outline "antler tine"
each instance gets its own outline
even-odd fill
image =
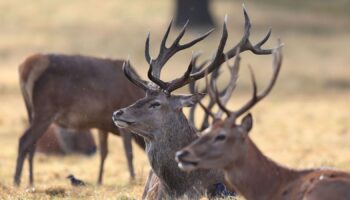
[[[208,61],[204,61],[203,63],[198,66],[197,67],[195,63],[194,66],[193,64],[192,69],[191,73],[194,73],[199,71],[206,65]],[[195,83],[197,82],[195,81],[188,83],[190,93],[192,93],[192,94],[196,92]],[[194,57],[193,62],[196,63],[197,62],[200,55],[202,54],[199,53],[195,53],[193,57]],[[201,93],[206,93],[206,89],[204,87],[204,89],[199,92]],[[192,108],[195,106],[191,107]]]
[[[205,75],[206,84],[206,88],[208,92],[210,98],[208,106],[205,108],[210,111],[214,107],[217,97],[219,97],[225,93],[225,90],[221,92],[221,94],[219,94],[219,93],[216,89],[216,92],[214,88],[216,85],[216,78],[217,80],[218,76],[219,75],[215,76],[212,75],[210,83],[209,82],[208,77],[208,73],[206,70],[206,77]],[[217,116],[218,115],[213,114],[209,116],[212,116],[214,120],[218,119]],[[208,120],[208,115],[206,115],[204,120],[203,123]]]
[[[145,58],[148,64],[150,64],[152,59],[150,55],[149,49],[150,37],[150,33],[148,33],[145,44]]]
[[[186,31],[187,26],[188,26],[189,21],[188,19],[182,28],[179,34],[176,38],[171,46],[172,47],[180,47],[181,45],[179,43],[180,41],[183,37]]]
[[[238,78],[239,68],[241,58],[238,53],[236,57],[235,56],[234,64],[231,66],[227,57],[226,56],[226,60],[227,66],[230,72],[230,80],[227,86],[222,93],[221,95],[220,93],[220,101],[222,105],[226,105],[232,95],[232,94],[236,87],[236,83]],[[216,114],[217,119],[218,118],[222,118],[221,117],[223,113],[223,110],[219,110]],[[239,51],[239,49],[236,50]]]
[[[200,131],[203,130],[209,126],[209,116],[216,120],[215,115],[212,111],[211,111],[215,104],[215,101],[213,101],[213,95],[212,89],[209,83],[208,77],[208,73],[206,71],[205,81],[206,79],[206,89],[208,92],[210,97],[209,102],[207,107],[203,105],[201,101],[198,102],[198,103],[203,110],[205,111],[205,115],[204,115],[202,123],[200,127]]]
[[[222,63],[221,59],[225,59],[224,53],[223,53],[226,43],[228,35],[227,28],[227,15],[226,15],[224,20],[222,36],[216,53],[214,58],[205,70],[207,70],[209,74],[210,73],[216,68],[218,68]],[[204,68],[203,70],[192,75],[191,78],[195,80],[199,79],[204,77],[205,73]]]
[[[208,106],[208,108],[205,106],[203,104],[200,100],[198,103],[205,112],[207,117],[209,115],[210,116],[214,119],[215,119],[215,115],[212,113],[210,108]],[[206,120],[203,120],[203,122],[202,127],[203,127]]]
[[[191,108],[190,106],[189,117],[189,122],[194,126],[192,127],[196,128],[195,125],[195,112],[197,105],[196,103],[195,106],[194,104]],[[195,92],[199,90],[197,89],[199,88],[195,87],[195,82],[193,82],[193,83],[189,85],[190,94],[191,92],[192,94],[197,93]]]
[[[129,80],[137,86],[141,88],[146,91],[147,90],[149,89],[147,82],[140,79],[140,77],[135,73],[133,69],[131,69],[129,60],[128,60],[124,62],[122,68],[125,75]]]
[[[180,49],[180,50],[188,48],[192,46],[201,41],[211,34],[214,30],[215,29],[212,29],[210,30],[201,36],[185,44],[181,45],[179,45]]]
[[[189,120],[191,124],[192,122],[193,127],[195,127],[195,119],[194,121],[195,115],[195,111],[197,107],[198,104],[196,104],[190,108],[189,115]],[[193,93],[198,93],[198,87],[196,87],[196,81],[194,81],[188,84],[190,93],[195,94]],[[209,61],[204,61],[203,63],[197,66],[195,65],[193,65],[191,73],[194,73],[201,70],[206,64]],[[202,127],[206,127],[209,125],[208,118],[208,114],[205,114],[205,116],[203,119],[201,127],[199,130],[202,130]],[[193,55],[193,62],[196,63],[201,53],[197,53]],[[200,93],[207,93],[207,92],[206,88],[205,88],[201,90]]]
[[[206,90],[209,94],[209,102],[207,107],[206,107],[201,103],[200,105],[205,112],[205,114],[201,125],[200,130],[203,130],[209,126],[209,116],[213,118],[215,120],[217,119],[215,115],[212,111],[213,108],[215,104],[214,93],[212,88],[213,80],[214,82],[216,77],[217,78],[219,74],[218,69],[217,67],[211,75],[211,79],[209,84],[208,73],[207,71],[206,74],[205,78],[206,82]],[[215,71],[215,75],[214,73]]]
[[[166,42],[172,26],[173,20],[172,18],[169,24],[162,40],[160,46],[160,50],[159,54],[162,54],[164,50],[165,48],[166,50]],[[150,55],[149,48],[150,44],[149,46],[150,40],[150,34],[149,32],[146,39],[145,48],[145,57],[148,64],[152,63],[151,62],[151,58],[152,59]]]
[[[171,29],[173,21],[173,20],[172,18],[169,24],[165,34],[161,42],[160,49],[159,55],[160,54],[162,54],[164,49],[166,49],[166,43]]]
[[[271,35],[272,31],[272,30],[271,26],[268,30],[268,32],[264,38],[254,46],[257,48],[261,48],[263,44],[264,45],[265,44]],[[265,50],[261,49],[261,51],[266,51],[266,55],[267,54],[269,53]],[[268,50],[268,51],[272,51],[270,50],[272,49]]]
[[[209,116],[213,118],[213,120],[217,120],[218,119],[215,114],[210,115],[206,113],[203,119],[202,124],[200,130],[203,130],[207,128],[208,126],[209,128]],[[209,103],[208,104],[207,109],[213,113],[212,110],[215,105],[215,101],[214,101],[210,99]]]
[[[265,37],[259,42],[257,44],[253,45],[249,39],[251,27],[251,24],[249,16],[244,4],[243,5],[243,11],[245,20],[244,27],[244,33],[239,43],[236,45],[226,53],[226,55],[229,59],[237,55],[237,51],[238,47],[240,49],[239,53],[249,50],[250,51],[257,55],[265,55],[272,54],[273,50],[274,49],[262,49],[262,46],[266,43],[269,38],[271,34],[271,27]]]
[[[243,11],[245,22],[244,27],[245,31],[244,29],[244,34],[242,38],[240,43],[242,44],[240,45],[243,45],[247,43],[249,43],[249,38],[250,34],[251,24],[249,16],[245,7],[243,3],[242,8],[243,6]],[[241,49],[243,48],[241,47],[240,47]]]
[[[195,114],[195,109],[197,105],[201,105],[200,106],[205,112],[205,114],[203,118],[202,123],[199,129],[196,130],[201,131],[203,130],[209,126],[209,116],[210,116],[214,118],[215,116],[212,112],[211,110],[215,104],[215,102],[210,99],[209,104],[207,107],[203,105],[204,104],[200,101],[195,105],[191,107],[189,115],[189,120],[191,124],[192,124],[195,129],[195,122],[194,118]],[[198,93],[198,87],[196,87],[195,92],[196,93]]]
[[[230,74],[230,82],[229,82],[227,87],[225,88],[224,93],[221,98],[222,102],[225,104],[227,103],[234,90],[236,87],[236,83],[238,78],[239,68],[241,58],[238,53],[238,55],[236,57],[232,66],[229,63],[228,57],[226,60],[228,70],[229,68]],[[238,50],[239,52],[239,49]]]
[[[163,89],[167,87],[167,83],[156,77],[152,75],[152,74],[154,67],[154,62],[152,58],[150,61],[150,66],[148,72],[148,78],[153,82],[159,86],[159,87]]]
[[[179,88],[180,87],[184,86],[186,84],[180,85],[175,85],[178,83],[186,82],[190,77],[192,70],[195,64],[193,63],[195,62],[193,56],[188,67],[185,73],[181,77],[174,80],[168,83],[165,84],[167,84],[164,90],[166,93],[170,93],[174,90]],[[176,89],[171,89],[174,88]]]
[[[216,87],[216,80],[217,80],[220,73],[219,72],[219,68],[216,68],[212,74],[211,75],[211,79],[209,84],[208,76],[207,72],[205,77],[206,83],[206,87],[210,97],[208,105],[206,107],[202,105],[201,106],[205,112],[205,116],[204,116],[200,130],[203,130],[209,126],[209,116],[213,118],[215,120],[214,121],[221,118],[223,112],[219,108],[219,111],[214,114],[212,110],[218,98],[222,105],[226,105],[236,86],[236,82],[238,77],[239,64],[240,60],[240,56],[237,56],[233,65],[232,66],[228,63],[228,59],[227,62],[227,66],[229,70],[231,75],[229,83],[220,93]],[[216,92],[213,91],[215,90]]]
[[[215,80],[213,80],[214,78],[212,77],[213,82],[212,80],[209,84],[208,73],[206,70],[205,81],[206,85],[206,89],[209,95],[210,99],[210,100],[214,100],[215,98],[215,94],[213,90],[212,85],[213,84]]]
[[[243,107],[238,110],[234,112],[231,112],[231,116],[232,114],[234,118],[236,118],[248,111],[250,109],[269,94],[275,84],[279,74],[282,62],[282,45],[279,40],[278,43],[278,47],[273,50],[273,74],[271,80],[265,89],[259,94],[257,94],[257,87],[255,77],[252,69],[249,66],[253,87],[253,93],[252,97]]]
[[[231,113],[225,106],[225,104],[223,104],[220,98],[220,95],[216,85],[216,81],[215,83],[214,81],[213,86],[215,93],[215,100],[220,109],[228,116],[230,116],[230,112]]]

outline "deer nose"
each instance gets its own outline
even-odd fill
[[[182,157],[185,157],[190,154],[189,153],[187,150],[182,150],[177,152],[176,153],[175,157],[176,161],[180,162],[178,161],[180,161],[184,158]]]
[[[120,110],[116,110],[118,111],[114,112],[114,116],[121,116],[124,112],[122,109]]]
[[[123,116],[124,111],[121,109],[116,111],[115,111],[112,116],[113,120],[117,120],[119,116],[120,117],[122,114]]]

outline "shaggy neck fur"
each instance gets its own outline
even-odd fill
[[[211,186],[223,180],[223,176],[216,171],[199,170],[194,172],[188,173],[181,171],[178,167],[178,165],[175,160],[175,153],[195,140],[197,137],[194,130],[190,126],[183,113],[178,113],[176,114],[170,114],[164,119],[164,123],[167,126],[161,126],[157,135],[161,135],[161,137],[147,142],[146,147],[147,154],[153,170],[160,179],[166,190],[167,195],[172,197],[176,196],[177,197],[185,195],[189,197],[194,197],[198,195],[203,195],[207,189],[211,191]]]

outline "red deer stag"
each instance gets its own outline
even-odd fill
[[[96,151],[96,145],[91,131],[80,131],[62,128],[55,124],[51,124],[47,130],[37,142],[36,149],[37,152],[48,154],[57,154],[62,155],[76,153],[88,155],[93,155]]]
[[[20,179],[25,157],[28,156],[29,166],[29,182],[33,185],[33,159],[36,143],[53,121],[60,126],[80,130],[95,128],[99,129],[99,135],[101,160],[98,180],[101,185],[105,158],[108,152],[107,140],[108,132],[122,136],[125,152],[127,157],[130,176],[134,178],[134,171],[132,163],[132,153],[131,138],[130,134],[114,126],[110,115],[115,110],[126,106],[144,96],[145,92],[129,82],[123,74],[122,69],[123,60],[102,59],[93,57],[46,54],[48,55],[38,54],[27,58],[19,67],[20,85],[25,104],[28,114],[30,125],[19,140],[19,147],[14,181],[16,185],[20,185]],[[142,138],[133,134],[132,136],[139,145],[143,148],[144,142]]]
[[[268,40],[270,33],[260,42],[253,46],[249,39],[251,25],[245,9],[244,8],[245,24],[245,31],[242,40],[234,47],[225,53],[224,50],[227,38],[226,19],[223,28],[223,33],[216,53],[213,59],[200,71],[191,74],[192,69],[196,64],[193,57],[186,71],[183,76],[174,80],[167,82],[160,79],[160,73],[165,64],[173,55],[182,50],[190,47],[202,40],[209,35],[211,31],[196,39],[188,43],[181,45],[179,43],[184,34],[186,29],[186,24],[170,47],[166,47],[166,43],[172,24],[171,22],[161,43],[160,51],[157,59],[151,59],[149,52],[149,35],[146,41],[145,54],[146,59],[149,65],[148,77],[151,82],[142,80],[131,71],[127,62],[124,67],[124,72],[131,82],[146,91],[146,96],[128,107],[118,110],[113,113],[113,120],[116,125],[121,128],[125,128],[145,138],[147,155],[152,168],[148,181],[145,188],[143,198],[145,198],[149,189],[153,187],[152,183],[156,182],[154,176],[159,178],[157,190],[156,199],[162,199],[167,197],[174,198],[185,196],[192,198],[198,198],[205,193],[211,194],[214,184],[223,181],[222,174],[212,170],[202,170],[189,173],[182,172],[178,167],[173,155],[179,150],[189,144],[197,138],[196,132],[188,122],[182,110],[183,107],[188,107],[193,105],[204,96],[199,93],[188,95],[174,95],[172,92],[192,82],[204,77],[206,73],[210,73],[221,65],[225,60],[225,56],[232,59],[237,53],[238,48],[240,52],[248,50],[256,54],[271,54],[272,50],[261,49],[261,46]]]
[[[322,169],[297,170],[284,167],[267,158],[258,148],[250,138],[249,133],[253,125],[252,116],[250,113],[243,117],[241,124],[236,123],[237,118],[247,112],[257,103],[269,94],[276,81],[280,70],[282,59],[281,46],[274,51],[273,75],[271,80],[265,90],[258,94],[257,87],[253,72],[251,72],[253,87],[253,96],[243,107],[234,112],[229,111],[221,101],[217,97],[217,92],[215,92],[218,106],[229,116],[224,120],[216,120],[207,133],[176,154],[176,159],[179,163],[179,167],[187,172],[196,169],[220,169],[224,170],[226,180],[234,190],[239,192],[248,200],[335,200],[346,200],[350,199],[350,174],[338,171]],[[238,60],[235,64],[240,65]]]

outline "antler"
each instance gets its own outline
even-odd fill
[[[205,65],[210,61],[208,60],[207,60],[203,62],[199,65],[198,66],[194,65],[192,68],[192,69],[191,73],[195,73],[201,71]],[[192,81],[194,82],[190,82],[188,85],[190,93],[192,93],[192,94],[196,92],[197,92],[196,88],[195,84],[196,86],[196,81]],[[193,56],[193,62],[196,63],[197,63],[197,61],[200,55],[200,53],[198,53]],[[202,93],[206,93],[206,88],[205,88],[200,91]],[[212,74],[217,74],[216,71],[218,70],[214,70]]]
[[[243,6],[243,10],[245,21],[244,30],[244,34],[239,43],[225,53],[224,50],[227,39],[227,17],[225,17],[222,35],[214,58],[204,67],[199,71],[191,73],[193,68],[199,68],[196,65],[196,56],[193,56],[185,73],[181,77],[169,82],[162,81],[160,78],[160,74],[162,69],[166,63],[173,55],[182,50],[190,47],[207,37],[213,30],[211,30],[199,37],[181,46],[179,43],[185,33],[188,22],[186,23],[170,47],[166,47],[166,42],[172,26],[172,20],[169,25],[165,34],[162,40],[158,57],[156,59],[152,59],[149,52],[150,33],[147,37],[145,47],[145,57],[150,66],[148,73],[148,78],[168,94],[175,90],[204,77],[207,70],[208,74],[212,72],[228,59],[232,58],[240,53],[248,50],[258,55],[272,54],[272,49],[262,49],[262,47],[270,37],[271,33],[271,28],[265,37],[261,41],[254,45],[253,45],[249,39],[251,26],[250,20],[245,7]],[[133,82],[140,87],[144,88],[145,81],[142,82],[139,78]],[[136,74],[132,74],[131,70],[124,69],[124,73],[128,73],[127,78],[134,78]],[[124,68],[128,68],[129,64],[126,64]]]
[[[249,66],[253,88],[253,91],[251,99],[238,110],[236,111],[232,111],[228,110],[225,106],[225,102],[221,102],[223,101],[219,98],[219,93],[217,89],[215,83],[214,85],[215,95],[216,101],[221,110],[225,112],[228,116],[234,120],[249,110],[255,105],[269,94],[275,84],[279,74],[282,62],[282,46],[283,46],[280,41],[278,41],[278,45],[273,51],[273,74],[271,79],[269,83],[265,89],[259,94],[258,95],[258,91],[255,76],[253,71],[251,67]],[[234,63],[238,65],[239,65],[239,61]]]
[[[229,50],[226,54],[227,58],[231,58],[240,53],[248,50],[258,55],[267,55],[272,53],[273,49],[262,49],[262,46],[266,43],[269,38],[271,34],[271,28],[269,28],[268,32],[264,38],[259,42],[257,44],[253,45],[249,39],[251,27],[250,19],[244,4],[243,5],[243,11],[245,20],[244,29],[244,34],[239,43],[233,48]],[[239,51],[236,50],[240,49],[239,50]]]
[[[189,120],[192,124],[194,128],[195,126],[195,119],[194,121],[195,110],[198,104],[205,112],[205,114],[204,116],[201,124],[199,129],[196,130],[201,131],[203,130],[209,126],[209,116],[213,118],[215,118],[215,116],[211,111],[215,105],[215,99],[210,98],[207,106],[205,106],[199,101],[198,103],[191,107],[189,115]],[[211,78],[211,82],[217,77],[220,75],[219,70],[219,68],[216,68],[212,73]],[[193,82],[189,84],[190,86],[190,92],[193,93],[198,93],[198,88],[195,88],[194,84],[196,83],[194,82]],[[208,89],[208,85],[207,87],[200,91],[202,93],[207,93]],[[226,90],[226,88],[222,91],[221,91],[220,95],[224,95]]]
[[[210,98],[210,103],[219,103],[218,104],[221,109],[218,112],[214,114],[215,113],[208,114],[214,118],[214,120],[220,119],[223,113],[222,110],[224,110],[220,107],[224,107],[228,102],[233,92],[236,87],[236,84],[238,77],[240,58],[239,53],[235,58],[234,64],[230,65],[227,57],[226,60],[227,66],[230,72],[230,80],[228,84],[223,91],[219,92],[217,88],[216,83],[218,77],[212,77],[210,84],[209,83],[207,76],[206,78],[206,82],[207,90],[209,94]],[[213,106],[213,104],[210,108],[211,104],[209,104],[207,108],[206,108],[202,106],[202,108],[206,110],[207,109],[206,113],[210,111],[210,110]],[[237,53],[239,50],[238,48]]]
[[[186,72],[183,76],[170,82],[167,88],[167,91],[171,92],[191,82],[195,81],[204,77],[207,70],[207,73],[211,73],[214,69],[219,67],[221,65],[220,60],[224,55],[224,53],[223,53],[227,39],[228,35],[227,30],[227,16],[225,16],[225,20],[224,20],[222,36],[221,37],[217,51],[214,57],[211,61],[206,68],[204,68],[198,72],[197,72],[193,74],[189,73],[192,71],[190,70],[195,64],[194,59],[192,58],[187,71]]]
[[[190,108],[189,115],[189,122],[193,125],[191,126],[195,127],[195,112],[197,105],[196,103],[195,105]],[[188,85],[190,93],[192,93],[193,94],[198,92],[198,88],[196,88],[196,81],[194,81],[188,84]],[[205,65],[208,61],[204,61],[201,65],[193,67],[191,73],[194,73],[200,71]],[[200,54],[196,54],[194,60],[194,62],[197,62],[197,60]],[[207,92],[206,88],[205,88],[201,90],[200,93],[207,93]],[[203,120],[202,125],[202,127],[205,122]],[[212,73],[214,74],[216,70]]]
[[[163,67],[166,63],[173,55],[182,50],[190,47],[194,45],[200,41],[204,39],[209,35],[210,35],[213,29],[209,31],[201,36],[185,44],[181,45],[179,43],[185,33],[188,22],[185,24],[179,34],[170,47],[166,47],[166,43],[168,36],[170,32],[173,21],[171,21],[163,38],[160,46],[160,50],[157,59],[152,59],[149,52],[150,34],[148,34],[145,45],[145,57],[147,62],[149,63],[150,67],[148,71],[148,78],[162,89],[169,93],[171,91],[167,90],[169,83],[160,80],[160,73]],[[141,80],[137,74],[131,69],[129,61],[128,61],[123,64],[123,69],[124,73],[129,80],[139,87],[145,90],[153,90],[148,85],[147,81]],[[193,56],[191,63],[188,69],[185,74],[186,76],[189,75],[192,69],[192,63],[197,60],[198,56]]]
[[[227,39],[227,31],[226,24],[227,18],[225,18],[222,37],[217,51],[214,59],[210,62],[206,68],[200,71],[193,74],[189,74],[185,73],[185,75],[179,79],[175,80],[169,85],[168,90],[170,92],[179,88],[189,83],[202,78],[205,76],[205,70],[208,70],[208,73],[212,72],[216,67],[218,67],[228,59],[232,58],[242,52],[246,51],[250,51],[257,55],[266,55],[272,53],[273,49],[262,49],[262,46],[266,43],[269,38],[271,34],[271,28],[266,35],[261,41],[254,45],[252,43],[249,38],[250,34],[251,26],[250,19],[246,9],[243,4],[243,10],[245,21],[244,30],[244,34],[241,39],[239,43],[225,53],[222,53]],[[194,67],[191,64],[190,67]]]
[[[231,97],[233,92],[236,87],[237,79],[238,81],[239,64],[241,59],[239,55],[239,54],[238,52],[236,58],[235,56],[234,64],[232,65],[231,66],[227,57],[226,60],[227,66],[230,72],[231,78],[230,76],[230,81],[225,89],[225,91],[223,94],[216,91],[218,91],[216,85],[216,80],[213,80],[212,87],[214,87],[216,92],[216,98],[215,101],[219,100],[217,98],[219,97],[220,102],[219,107],[221,108],[221,104],[222,105],[226,105]],[[224,110],[220,109],[215,115],[216,119],[220,119],[223,113],[223,111]],[[236,51],[239,52],[239,49]]]
[[[216,103],[216,99],[213,88],[216,83],[215,82],[220,74],[219,69],[221,68],[214,68],[216,69],[212,72],[210,82],[207,74],[205,78],[206,82],[206,88],[200,92],[208,92],[210,97],[207,106],[206,106],[201,102],[191,107],[189,115],[189,120],[193,127],[195,127],[194,115],[196,106],[199,105],[203,109],[205,113],[202,122],[197,130],[201,131],[209,127],[209,117],[211,117],[215,120],[220,119],[223,113],[222,110],[218,110],[215,114],[212,110]],[[239,65],[237,64],[240,57],[236,55],[235,63],[234,65],[230,65],[227,60],[227,66],[229,70],[230,74],[229,83],[220,91],[218,95],[222,103],[226,104],[229,100],[236,86],[236,83],[238,76]],[[198,92],[194,85],[195,81],[189,84],[191,93],[196,93]],[[196,68],[196,71],[200,70]]]
[[[130,62],[128,59],[127,61],[123,63],[123,67],[122,68],[125,75],[129,80],[137,86],[141,88],[146,91],[146,90],[150,89],[148,85],[147,81],[141,80],[139,76],[136,73],[130,66]]]
[[[201,41],[207,37],[213,30],[213,29],[209,31],[201,36],[185,44],[181,45],[179,43],[185,33],[188,24],[188,20],[185,24],[179,34],[170,47],[166,47],[166,43],[173,21],[171,21],[163,38],[160,46],[160,50],[157,59],[152,59],[149,52],[149,47],[150,35],[149,33],[146,40],[145,51],[145,55],[146,59],[150,66],[148,73],[148,78],[159,86],[160,88],[169,92],[168,88],[170,83],[165,82],[160,79],[160,73],[162,69],[166,63],[173,55],[182,50],[190,47]],[[184,75],[184,76],[188,76],[191,72],[191,63]],[[192,58],[191,62],[192,63],[195,58]]]

